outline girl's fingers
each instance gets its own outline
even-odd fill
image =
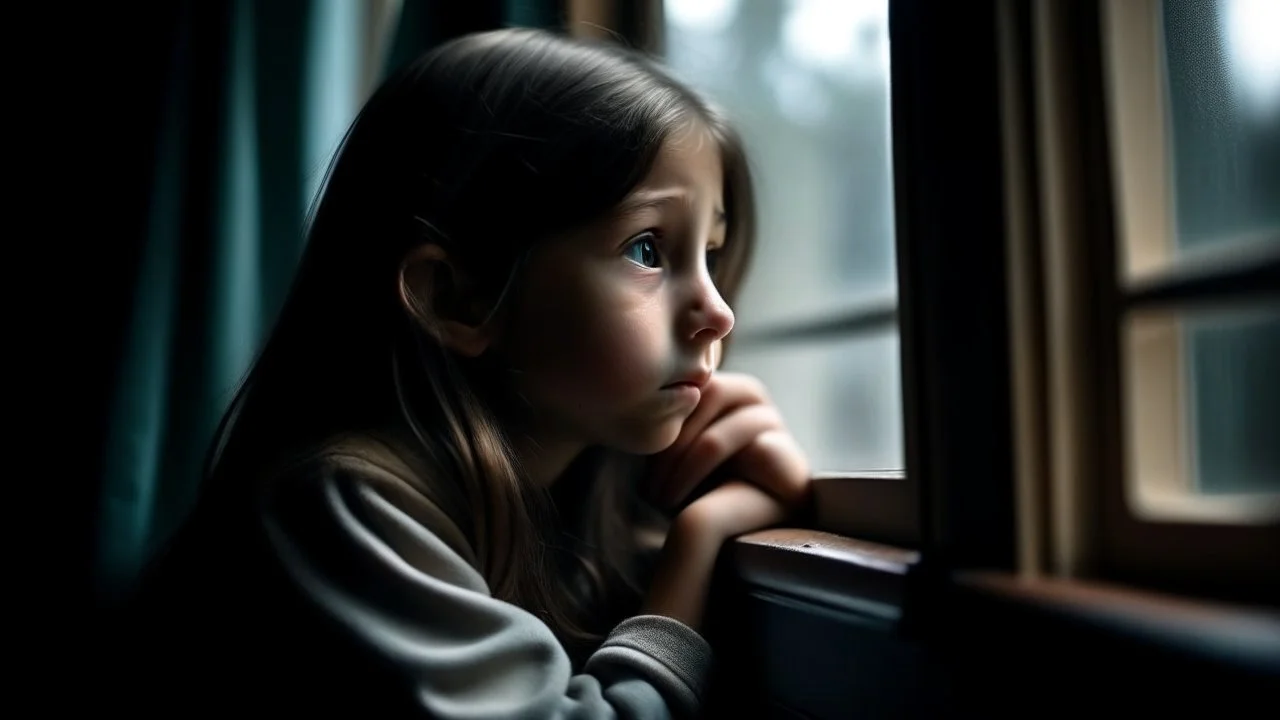
[[[768,405],[755,404],[739,408],[715,421],[693,440],[684,454],[666,477],[659,477],[658,500],[662,507],[673,508],[682,505],[688,496],[718,467],[752,443],[755,438],[763,433],[780,428],[783,423],[776,409]]]
[[[738,408],[753,404],[767,404],[767,395],[762,384],[750,376],[732,373],[717,373],[704,388],[698,406],[684,423],[680,432],[673,444],[655,456],[651,464],[653,476],[657,482],[662,483],[682,460],[692,443],[715,421]]]
[[[811,475],[806,456],[790,434],[781,430],[774,429],[764,431],[755,437],[732,458],[735,474],[754,483],[770,493],[790,508],[800,508],[808,502],[811,489]]]

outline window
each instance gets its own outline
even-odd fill
[[[1031,4],[1023,55],[1034,59],[1031,78],[1004,84],[1027,99],[1009,103],[1007,128],[1030,127],[1009,154],[1011,220],[1010,282],[1017,290],[1013,344],[1017,384],[1019,566],[1025,573],[1097,578],[1177,592],[1249,602],[1280,600],[1275,548],[1280,546],[1280,468],[1276,452],[1280,323],[1280,184],[1277,180],[1280,72],[1271,43],[1252,40],[1253,26],[1270,27],[1271,4],[1235,1],[1138,0],[1129,2]],[[1033,192],[1020,192],[1020,179],[1029,179]]]
[[[1099,579],[1173,592],[1251,602],[1280,599],[1274,548],[1280,546],[1280,503],[1274,436],[1278,405],[1275,377],[1280,268],[1280,227],[1270,198],[1280,189],[1267,154],[1277,153],[1273,91],[1280,81],[1274,61],[1249,60],[1250,69],[1269,67],[1267,83],[1245,82],[1226,19],[1233,12],[1260,12],[1245,4],[1148,0],[1100,2],[1006,3],[1002,15],[1002,65],[1011,330],[1015,416],[1018,566],[1023,574]]]
[[[1280,300],[1277,296],[1277,260],[1280,256],[1280,54],[1267,29],[1280,25],[1280,5],[1248,0],[1148,0],[1140,3],[1105,3],[1109,59],[1110,103],[1117,198],[1118,271],[1122,300],[1120,350],[1126,495],[1131,512],[1141,520],[1263,525],[1280,520],[1280,444],[1274,440],[1280,418]]]

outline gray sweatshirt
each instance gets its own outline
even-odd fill
[[[469,544],[455,522],[396,467],[351,455],[331,454],[275,486],[262,507],[266,541],[288,580],[317,612],[317,624],[326,624],[396,681],[386,684],[429,718],[656,718],[696,715],[710,658],[709,646],[697,632],[670,618],[645,614],[622,621],[587,661],[581,674],[572,675],[570,659],[549,628],[530,612],[492,597]]]

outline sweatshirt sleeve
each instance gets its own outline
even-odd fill
[[[695,716],[710,658],[710,649],[699,634],[676,620],[656,615],[635,616],[620,623],[587,661],[581,674],[573,675],[569,658],[550,629],[532,613],[492,597],[461,532],[442,510],[410,484],[394,475],[330,464],[281,486],[264,512],[267,537],[289,577],[338,629],[401,676],[394,680],[430,718],[660,718]]]

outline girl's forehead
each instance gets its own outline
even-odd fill
[[[666,135],[658,154],[658,159],[684,159],[703,156],[713,156],[718,160],[720,153],[719,141],[708,126],[703,121],[692,120],[682,123]]]
[[[560,240],[580,240],[594,242],[601,232],[608,231],[618,224],[651,219],[655,214],[679,208],[701,215],[709,209],[713,214],[723,212],[723,173],[719,140],[704,126],[691,124],[672,132],[663,142],[645,177],[621,200],[607,212],[560,236]]]
[[[702,202],[710,200],[718,204],[723,190],[723,170],[719,143],[707,128],[699,123],[684,127],[670,135],[663,143],[648,174],[622,204],[624,209],[629,200],[662,193],[684,196],[685,201]]]

